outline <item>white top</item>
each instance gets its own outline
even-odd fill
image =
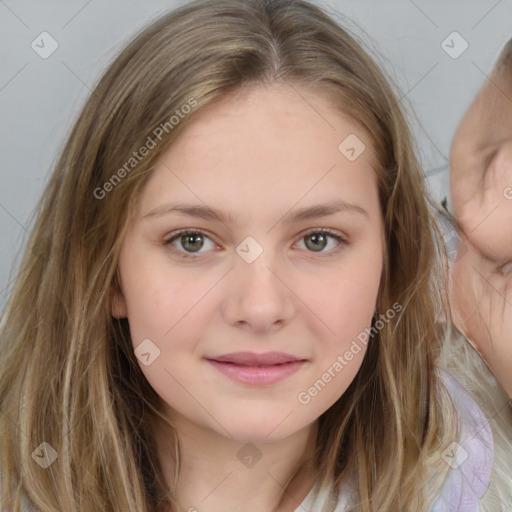
[[[460,420],[460,438],[458,443],[453,443],[444,450],[442,457],[451,467],[445,482],[439,494],[430,507],[429,512],[479,512],[479,500],[485,493],[489,485],[490,475],[494,452],[494,447],[490,425],[480,408],[460,383],[445,371],[439,370],[439,374],[452,398]],[[293,512],[319,512],[323,504],[328,498],[325,493],[319,495],[318,500],[313,502],[313,487],[304,500]],[[334,512],[346,512],[354,503],[357,497],[351,494],[355,492],[352,485],[345,485],[340,491],[340,497]]]

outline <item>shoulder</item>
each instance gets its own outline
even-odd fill
[[[325,490],[320,490],[315,493],[318,482],[310,491],[304,501],[293,512],[317,512],[324,509],[327,505],[332,511],[333,502],[330,493]],[[340,489],[338,501],[335,503],[333,512],[345,512],[356,503],[355,482],[351,481],[352,482],[344,482]]]
[[[441,456],[450,469],[443,487],[431,506],[428,512],[477,512],[479,508],[479,500],[485,493],[489,485],[494,453],[494,447],[491,429],[488,421],[482,411],[466,389],[453,377],[444,370],[438,370],[438,374],[452,401],[456,410],[459,424],[459,438],[444,449]],[[339,496],[334,512],[344,512],[350,509],[357,500],[355,476],[345,482],[340,489]],[[316,501],[313,498],[313,488],[306,498],[294,512],[310,512],[321,510],[323,505],[330,500],[326,493],[320,493]]]
[[[491,428],[487,419],[477,404],[466,389],[453,377],[445,371],[437,370],[440,378],[451,398],[457,412],[460,432],[459,439],[446,447],[441,456],[450,469],[444,485],[431,507],[430,512],[477,512],[479,508],[479,501],[485,493],[489,485],[494,453],[494,448]]]
[[[439,369],[438,374],[442,383],[449,394],[457,413],[459,428],[459,438],[447,446],[441,454],[442,459],[450,467],[448,475],[441,490],[430,507],[429,512],[478,512],[480,500],[486,492],[489,486],[494,454],[493,436],[489,422],[476,402],[465,388],[452,376],[448,372]],[[340,495],[340,499],[334,512],[344,512],[350,504],[355,503],[355,497],[349,484]]]

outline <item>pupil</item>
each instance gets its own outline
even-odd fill
[[[201,248],[201,244],[197,245],[197,241],[201,241],[201,235],[199,234],[193,234],[191,235],[186,235],[182,237],[182,240],[185,239],[185,243],[183,244],[184,248],[189,249],[193,251],[196,249],[200,249]]]
[[[314,245],[312,247],[314,251],[322,250],[325,246],[326,239],[325,235],[321,234],[312,234],[307,237],[310,240],[312,240]]]

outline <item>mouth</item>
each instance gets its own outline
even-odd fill
[[[303,367],[307,360],[303,359],[287,354],[279,352],[268,352],[263,354],[259,354],[248,352],[238,352],[210,358],[206,359],[213,367],[229,378],[237,382],[254,386],[261,386],[274,384],[290,376]]]

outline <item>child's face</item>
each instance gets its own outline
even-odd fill
[[[512,76],[512,66],[508,65],[503,67],[484,83],[460,122],[452,142],[450,165],[451,181],[450,185],[454,214],[472,243],[489,259],[503,265],[512,259],[511,243],[512,233]]]
[[[359,369],[367,346],[356,337],[370,327],[376,305],[383,258],[383,225],[374,170],[375,158],[368,136],[354,122],[335,113],[327,102],[302,87],[275,86],[222,100],[199,115],[163,155],[141,194],[136,220],[123,243],[119,264],[123,296],[118,297],[112,314],[128,318],[134,349],[144,341],[141,369],[156,392],[168,403],[167,413],[176,424],[193,423],[237,440],[268,442],[283,438],[312,423],[344,393]],[[234,352],[266,353],[279,351],[302,361],[266,369],[211,361]],[[223,221],[176,212],[147,216],[154,208],[185,204],[229,213],[234,218]],[[321,209],[340,201],[356,206],[323,216],[290,220],[295,212],[315,206]],[[337,147],[351,134],[357,135],[367,148],[353,161],[352,143],[343,145],[352,162]],[[182,229],[201,230],[203,236],[179,236],[167,246],[163,244]],[[338,241],[333,236],[317,234],[325,227],[348,242]]]
[[[450,187],[454,213],[461,231],[463,243],[459,247],[458,254],[453,266],[451,286],[451,301],[456,325],[479,351],[508,395],[512,398],[512,307],[511,302],[512,278],[512,67],[510,62],[494,71],[480,89],[459,124],[452,143],[450,164]]]

